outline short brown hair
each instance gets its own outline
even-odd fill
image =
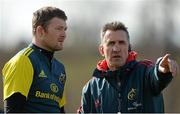
[[[46,31],[48,24],[48,23],[52,18],[57,17],[63,19],[65,22],[67,19],[67,17],[64,11],[58,8],[54,7],[43,7],[39,9],[33,13],[32,23],[32,27],[33,35],[35,34],[37,26],[42,26]]]
[[[104,25],[101,31],[101,43],[102,41],[106,31],[109,30],[117,31],[118,30],[122,30],[126,32],[127,34],[128,42],[129,40],[129,33],[126,26],[121,22],[117,21],[113,21],[115,22],[111,22]]]

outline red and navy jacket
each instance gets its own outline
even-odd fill
[[[157,112],[164,112],[164,105],[162,91],[168,84],[172,79],[172,73],[165,73],[165,74],[158,72],[157,67],[159,63],[154,64],[148,60],[140,61],[136,61],[136,52],[130,52],[128,59],[126,64],[116,71],[112,71],[108,70],[108,68],[106,60],[103,60],[98,63],[97,67],[94,71],[92,79],[90,79],[84,87],[82,91],[81,106],[78,112],[83,113],[107,113],[128,112],[150,112],[148,113]]]

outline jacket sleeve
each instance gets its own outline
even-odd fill
[[[5,113],[18,113],[23,112],[23,107],[26,102],[26,97],[20,93],[14,93],[14,94],[7,98],[4,102],[4,109]]]
[[[153,93],[157,94],[161,93],[162,90],[167,87],[167,85],[171,82],[172,78],[173,78],[172,73],[168,72],[169,73],[162,73],[158,71],[158,67],[161,60],[157,61],[155,65],[150,65],[146,70],[146,74],[148,82],[148,85],[149,83],[151,89]]]
[[[96,112],[95,107],[93,101],[93,96],[91,94],[91,90],[92,92],[90,82],[89,82],[83,87],[82,92],[81,101],[81,105],[79,109],[78,108],[78,113],[92,113]]]

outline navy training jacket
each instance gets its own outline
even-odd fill
[[[144,112],[148,113],[157,112],[159,113],[164,112],[164,104],[163,100],[162,91],[168,84],[172,79],[172,74],[170,73],[165,73],[165,74],[158,72],[157,68],[158,64],[158,63],[154,65],[152,62],[148,61],[147,60],[138,62],[135,60],[131,60],[131,61],[127,63],[127,64],[116,71],[111,71],[99,69],[98,67],[94,70],[93,77],[92,79],[87,82],[82,91],[81,107],[79,111],[79,112],[84,113],[106,113],[129,112],[127,113],[136,112]],[[102,65],[103,63],[99,64]]]

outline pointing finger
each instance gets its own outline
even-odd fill
[[[168,61],[168,60],[170,56],[170,54],[166,54],[165,57],[164,55],[162,61]]]

